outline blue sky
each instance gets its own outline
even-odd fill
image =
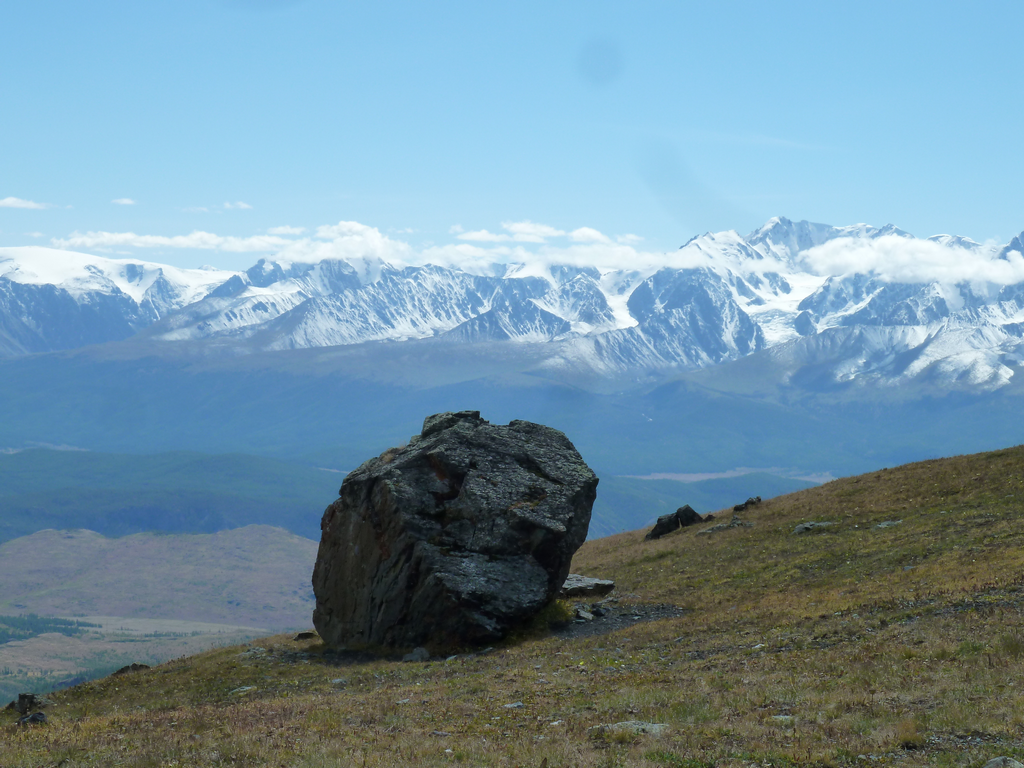
[[[946,232],[1005,242],[1024,228],[1024,77],[1019,44],[1023,4],[678,2],[362,3],[256,0],[85,3],[38,1],[0,6],[0,245],[47,244],[89,231],[169,238],[203,230],[223,238],[256,238],[283,226],[309,230],[343,221],[358,222],[417,249],[458,241],[461,232],[513,233],[503,223],[528,221],[566,232],[592,227],[612,238],[634,235],[650,250],[672,250],[700,231],[734,229],[746,233],[774,215],[838,224],[891,222],[920,236]],[[206,263],[238,269],[254,262],[259,250],[181,247],[122,238],[115,250],[188,267]]]

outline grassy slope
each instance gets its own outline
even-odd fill
[[[57,694],[48,727],[3,733],[3,754],[11,767],[42,765],[333,765],[609,766],[874,765],[979,765],[996,754],[1024,757],[1024,704],[1015,687],[1024,675],[1024,448],[986,454],[934,461],[837,481],[766,502],[745,516],[756,524],[705,535],[690,527],[655,542],[643,542],[641,530],[587,543],[577,555],[573,570],[617,579],[622,602],[667,602],[690,607],[688,615],[577,641],[540,636],[508,644],[489,654],[412,665],[383,660],[339,666],[314,643],[296,644],[282,636],[259,642],[268,652],[221,649],[128,677],[110,678]],[[657,721],[671,726],[664,736],[593,737],[589,726],[627,720]],[[808,520],[836,523],[800,537],[791,529]],[[875,528],[887,520],[903,520],[895,527]]]
[[[760,471],[735,477],[686,482],[662,479],[648,480],[633,477],[601,476],[590,531],[591,538],[607,536],[629,529],[652,524],[659,516],[673,512],[686,503],[699,512],[705,513],[741,502],[749,497],[756,496],[770,498],[814,486],[812,482],[780,477]]]

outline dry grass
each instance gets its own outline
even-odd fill
[[[622,601],[675,603],[694,609],[684,617],[640,625],[609,635],[578,640],[547,637],[519,640],[486,654],[413,665],[385,660],[341,665],[315,644],[277,637],[258,642],[268,652],[220,649],[132,675],[101,680],[57,695],[47,727],[6,730],[0,737],[0,761],[5,766],[348,766],[608,766],[977,765],[996,755],[1024,756],[1024,704],[1018,689],[1024,677],[1024,450],[1012,450],[931,462],[845,479],[765,503],[743,515],[756,525],[703,536],[688,528],[651,543],[638,531],[588,543],[578,554],[573,570],[616,579]],[[588,727],[629,720],[667,723],[665,735],[591,734]],[[837,524],[798,537],[791,529],[809,519]],[[875,528],[886,520],[903,520],[897,527]]]

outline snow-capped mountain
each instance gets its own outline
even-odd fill
[[[913,378],[973,389],[993,389],[1008,383],[1024,356],[1024,233],[1005,245],[983,245],[951,234],[919,239],[891,225],[840,227],[775,218],[745,237],[732,231],[699,235],[657,264],[599,269],[555,263],[550,256],[528,263],[484,265],[473,272],[431,264],[398,266],[381,261],[328,259],[312,263],[262,259],[248,271],[185,270],[128,259],[116,260],[43,248],[0,248],[0,356],[69,348],[137,336],[153,344],[204,343],[250,352],[433,338],[455,343],[504,343],[545,345],[544,372],[557,374],[559,367],[605,376],[633,378],[708,367],[763,352],[785,368],[814,367],[817,378],[837,384],[859,381],[893,385]]]
[[[229,279],[234,273],[211,269],[188,270],[136,260],[116,260],[42,247],[0,248],[0,356],[8,357],[28,353],[78,348],[86,345],[125,339],[170,313],[202,298]]]

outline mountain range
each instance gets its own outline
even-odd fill
[[[0,355],[7,358],[129,340],[138,354],[186,349],[191,353],[233,355],[428,339],[447,345],[515,345],[502,354],[530,358],[527,373],[562,381],[604,381],[619,387],[728,363],[759,353],[777,369],[784,384],[801,369],[804,385],[820,389],[874,383],[889,386],[914,381],[947,390],[988,391],[1007,386],[1021,360],[1024,337],[1024,271],[1021,266],[1022,235],[1005,244],[982,244],[951,234],[918,239],[893,226],[832,226],[776,217],[745,237],[731,231],[700,235],[657,262],[606,267],[559,263],[541,255],[518,263],[479,262],[461,266],[395,265],[373,258],[301,262],[261,259],[246,272],[178,268],[131,259],[114,259],[40,247],[0,248]]]

